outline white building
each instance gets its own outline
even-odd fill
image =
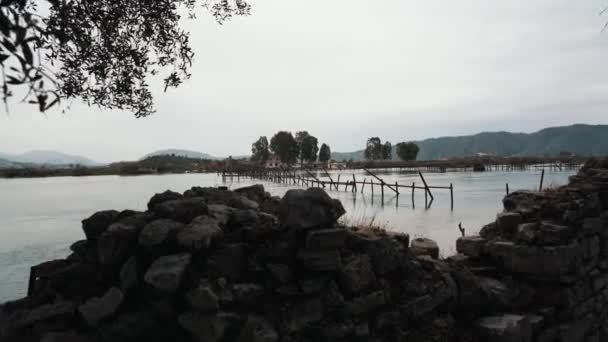
[[[283,164],[280,159],[278,155],[274,154],[270,154],[270,155],[266,162],[265,167],[268,168],[279,168],[283,166]]]

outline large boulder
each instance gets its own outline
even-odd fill
[[[149,201],[147,205],[147,206],[149,210],[154,210],[155,206],[159,204],[167,201],[180,199],[184,196],[182,194],[168,190],[164,191],[166,192],[155,194]]]
[[[207,214],[208,210],[205,198],[193,197],[195,198],[187,198],[165,201],[154,206],[153,210],[159,217],[170,219],[184,223],[189,223],[196,217]]]
[[[101,321],[110,317],[116,313],[123,301],[124,297],[123,292],[114,286],[101,297],[89,299],[88,301],[78,307],[78,311],[86,324],[91,327],[96,327]]]
[[[479,257],[483,254],[485,243],[486,245],[487,240],[479,236],[469,236],[465,237],[457,238],[456,244],[456,248],[457,252],[468,256],[475,257]]]
[[[105,211],[101,211],[94,214],[88,218],[82,221],[82,228],[87,239],[95,239],[100,235],[108,228],[110,224],[117,220],[120,213],[115,210],[109,210]]]
[[[298,230],[304,230],[318,228],[330,228],[334,226],[336,222],[345,212],[345,211],[340,201],[332,199],[324,190],[317,188],[311,188],[307,190],[289,190],[281,200],[279,210],[279,219],[282,225]]]
[[[186,302],[192,309],[197,310],[203,312],[214,312],[218,311],[219,307],[219,298],[215,293],[211,285],[206,283],[201,283],[198,287],[189,291],[185,294],[185,298]]]
[[[367,288],[374,283],[376,279],[369,256],[365,255],[361,255],[359,256],[354,256],[347,260],[340,274],[340,283],[342,288],[349,294],[356,294]]]
[[[184,227],[177,232],[177,241],[180,246],[187,249],[196,250],[207,249],[223,235],[223,231],[220,227],[217,220],[208,216],[199,216],[188,225]]]
[[[438,244],[434,241],[430,239],[426,238],[417,238],[411,241],[410,251],[414,255],[419,256],[426,255],[431,257],[434,259],[438,259],[439,255],[439,249]]]
[[[98,254],[100,263],[105,265],[118,264],[126,260],[130,253],[134,251],[134,246],[136,245],[137,237],[139,231],[137,227],[132,225],[118,222],[111,225],[104,233],[99,236],[97,244]]]
[[[181,287],[184,276],[191,261],[191,254],[178,254],[176,255],[163,256],[154,261],[146,273],[144,277],[145,282],[157,291],[167,293],[174,293]]]
[[[183,224],[173,220],[167,219],[161,219],[150,222],[146,225],[139,234],[138,239],[139,245],[149,248],[157,247],[164,244],[170,240],[179,229],[183,227]]]
[[[255,184],[257,185],[253,185],[236,189],[235,188],[234,192],[242,195],[251,200],[259,203],[264,201],[270,198],[270,194],[264,190],[264,186],[260,184]]]

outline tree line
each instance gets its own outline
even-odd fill
[[[390,141],[387,141],[383,143],[379,137],[370,137],[367,141],[364,153],[365,158],[370,161],[379,160],[391,160],[392,158],[393,147]],[[401,142],[395,145],[395,152],[398,158],[405,161],[416,160],[419,148],[414,142]]]
[[[305,163],[313,163],[317,161],[326,162],[331,159],[331,149],[327,144],[323,143],[319,149],[318,144],[318,139],[306,131],[302,131],[296,132],[295,138],[290,131],[280,131],[273,135],[269,142],[266,136],[262,136],[252,144],[252,155],[251,160],[261,163],[265,163],[270,157],[271,153],[275,154],[282,162],[288,165],[293,165],[299,160],[302,166]]]

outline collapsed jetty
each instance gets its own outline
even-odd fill
[[[195,341],[199,342],[244,341],[264,342],[285,341],[533,341],[591,342],[608,340],[608,161],[589,161],[566,187],[544,192],[515,192],[504,198],[504,210],[476,236],[466,236],[456,241],[458,254],[441,260],[435,244],[422,238],[411,241],[407,234],[341,227],[336,222],[345,211],[339,201],[331,199],[322,189],[291,190],[281,199],[271,196],[259,185],[231,191],[224,188],[193,188],[182,194],[169,191],[151,197],[147,212],[109,210],[96,213],[81,223],[86,239],[73,243],[69,257],[34,266],[27,297],[0,305],[0,341],[84,342],[89,341]]]

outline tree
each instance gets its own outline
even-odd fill
[[[298,148],[297,143],[293,136],[291,132],[284,131],[280,131],[274,135],[271,139],[270,144],[270,148],[272,152],[279,156],[280,160],[284,163],[291,165],[295,163],[298,157]]]
[[[392,144],[388,141],[386,141],[382,146],[382,159],[385,160],[391,160],[392,158]]]
[[[396,145],[396,153],[398,157],[402,160],[408,161],[411,160],[416,160],[419,149],[418,145],[412,142],[401,142]]]
[[[318,145],[318,139],[310,134],[306,131],[296,132],[296,141],[298,145],[299,157],[302,165],[305,162],[311,163],[317,161],[317,154],[319,150]]]
[[[194,54],[189,44],[189,33],[180,27],[181,13],[187,13],[190,18],[194,18],[196,5],[201,4],[221,23],[236,15],[250,15],[250,5],[243,0],[163,0],[147,1],[87,0],[48,0],[44,1],[22,0],[0,0],[0,63],[3,100],[6,106],[15,89],[22,89],[27,94],[24,100],[37,105],[40,111],[45,111],[64,99],[81,98],[85,103],[109,109],[125,109],[133,112],[136,117],[146,116],[154,112],[152,95],[147,81],[148,77],[162,73],[165,89],[178,86],[188,77]],[[44,10],[38,10],[38,3],[43,3]]]
[[[330,148],[327,144],[323,143],[321,146],[319,153],[319,161],[324,162],[328,162],[331,158],[331,152]]]
[[[270,152],[269,151],[269,144],[266,136],[261,136],[257,141],[252,144],[252,155],[251,160],[260,162],[264,163],[268,160]]]
[[[378,160],[382,158],[382,143],[379,137],[372,137],[367,140],[366,147],[364,154],[366,159],[369,160]]]

